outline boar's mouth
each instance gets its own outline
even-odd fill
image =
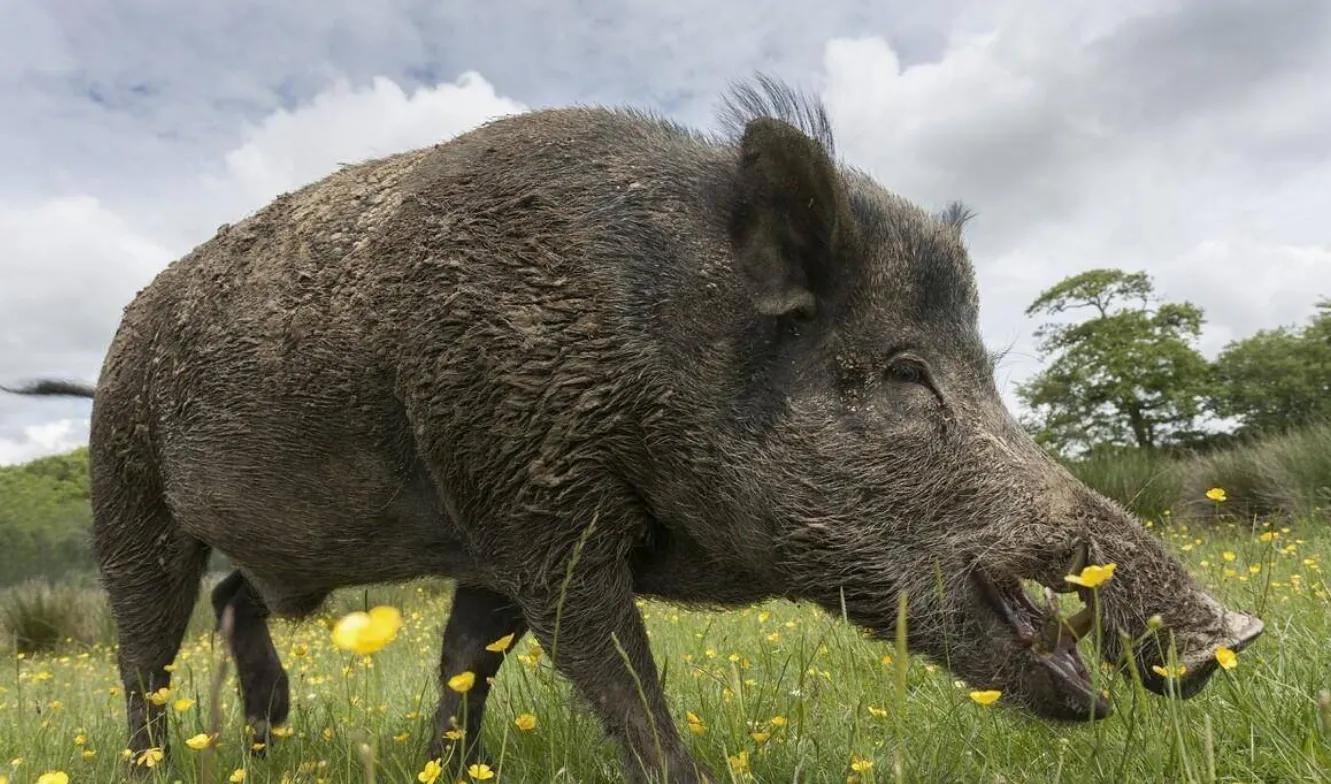
[[[1045,588],[1045,608],[1039,608],[1029,597],[1018,579],[1006,576],[994,577],[977,564],[971,571],[971,578],[979,596],[1007,630],[1014,635],[1017,648],[1025,659],[1020,684],[998,684],[1031,709],[1050,718],[1068,720],[1106,717],[1112,710],[1112,705],[1096,690],[1090,674],[1077,649],[1077,642],[1093,628],[1095,618],[1089,605],[1070,617],[1061,617],[1053,590]]]

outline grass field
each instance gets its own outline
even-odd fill
[[[943,667],[864,639],[850,626],[811,608],[778,603],[718,615],[645,602],[644,611],[675,715],[696,754],[722,781],[945,782],[1331,781],[1331,617],[1331,598],[1322,565],[1331,563],[1331,537],[1323,520],[1247,530],[1228,522],[1205,528],[1155,524],[1202,580],[1231,606],[1257,611],[1267,621],[1267,634],[1194,701],[1176,702],[1145,694],[1118,677],[1105,677],[1119,710],[1102,722],[1066,725],[1044,723],[998,705],[982,706]],[[174,670],[170,758],[148,771],[151,781],[223,782],[242,769],[248,782],[368,782],[367,758],[379,782],[415,782],[422,770],[436,688],[434,669],[449,592],[443,583],[423,583],[339,594],[318,621],[274,623],[273,633],[292,678],[293,718],[263,758],[252,756],[232,684],[220,689],[221,731],[214,748],[195,752],[183,741],[208,729],[210,693],[221,651],[202,606]],[[73,782],[114,781],[123,777],[123,702],[109,640],[81,644],[70,639],[49,653],[13,654],[0,676],[0,781],[35,782],[47,771],[62,771]],[[619,781],[618,754],[529,638],[513,646],[491,698],[484,735],[493,782]],[[338,615],[369,603],[400,606],[406,622],[397,639],[374,657],[361,658],[338,651],[327,628]],[[104,639],[106,626],[97,606],[86,606],[81,635]],[[467,772],[445,771],[440,783],[474,779]],[[515,721],[524,713],[535,717],[535,727],[524,731]],[[101,601],[90,589],[81,595],[85,604]]]

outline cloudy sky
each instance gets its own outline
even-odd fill
[[[1259,328],[1304,320],[1318,298],[1331,295],[1331,5],[1320,0],[1063,3],[868,0],[835,4],[767,0],[749,5],[698,0],[604,3],[540,0],[449,2],[330,0],[169,4],[148,0],[0,0],[0,384],[44,375],[93,380],[123,305],[165,264],[276,195],[352,161],[437,142],[497,115],[565,104],[635,104],[708,128],[727,83],[761,70],[820,94],[831,111],[843,159],[874,174],[887,187],[932,208],[960,198],[979,214],[967,233],[980,278],[985,336],[995,348],[1012,348],[999,374],[1007,389],[1039,368],[1023,309],[1040,290],[1064,276],[1096,265],[1148,270],[1164,295],[1203,305],[1209,318],[1202,348],[1208,353]],[[0,464],[77,446],[87,438],[86,401],[23,400],[0,397]]]

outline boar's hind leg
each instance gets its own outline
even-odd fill
[[[207,546],[177,530],[168,511],[158,502],[141,506],[134,494],[124,494],[96,510],[94,528],[99,566],[117,628],[118,662],[126,700],[131,760],[137,762],[144,751],[155,746],[165,753],[167,744],[165,699],[159,697],[156,704],[149,696],[170,685],[171,674],[164,669],[174,661],[192,613],[209,550]],[[147,771],[147,767],[134,766],[137,771]]]
[[[669,714],[640,613],[635,605],[628,563],[590,564],[585,557],[573,573],[542,597],[524,597],[524,609],[533,631],[552,656],[555,665],[573,684],[597,714],[609,735],[621,743],[626,774],[631,782],[690,784],[713,780],[691,758]]]
[[[212,604],[221,628],[226,610],[231,609],[229,627],[223,629],[227,645],[236,666],[247,722],[254,729],[255,740],[266,745],[271,742],[269,730],[285,722],[289,711],[289,683],[267,628],[268,609],[263,600],[239,571],[235,571],[216,586],[212,594]]]
[[[490,686],[488,680],[496,674],[506,653],[487,650],[487,646],[511,634],[510,648],[525,633],[527,624],[519,608],[508,598],[483,588],[458,585],[444,634],[440,673],[442,694],[435,718],[433,739],[430,748],[431,758],[443,758],[448,756],[445,732],[459,730],[463,732],[463,745],[453,744],[453,761],[464,760],[469,763],[480,754],[479,744],[481,723]],[[449,678],[469,671],[476,677],[473,687],[463,695],[447,687]]]

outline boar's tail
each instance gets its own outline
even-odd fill
[[[15,394],[41,396],[64,396],[88,398],[93,398],[95,394],[95,387],[74,382],[59,380],[40,380],[16,387],[10,387],[0,386],[0,390]]]

